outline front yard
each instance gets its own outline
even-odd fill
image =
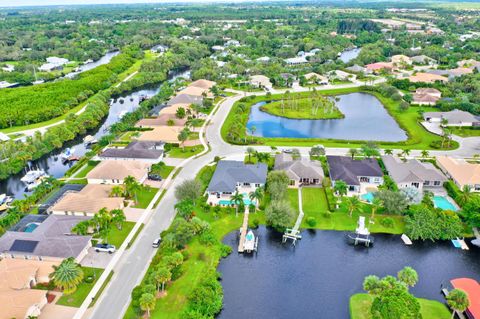
[[[198,145],[194,146],[190,146],[180,147],[178,146],[172,147],[172,149],[167,153],[168,157],[175,158],[188,158],[196,155],[203,151],[203,146],[201,145]]]
[[[82,268],[84,275],[84,279],[82,283],[78,285],[77,290],[73,294],[69,295],[62,295],[56,304],[65,306],[76,307],[80,307],[85,299],[92,289],[99,278],[102,274],[104,270],[99,268],[83,267]]]
[[[137,192],[137,202],[133,207],[135,208],[146,209],[158,191],[158,188],[148,187],[143,186],[141,190]]]

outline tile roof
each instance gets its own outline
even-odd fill
[[[402,183],[417,182],[422,183],[426,181],[436,181],[445,182],[447,179],[443,174],[430,163],[423,163],[415,159],[404,162],[399,159],[394,157],[390,155],[384,155],[382,159],[389,174],[396,183]]]
[[[462,186],[465,185],[471,185],[480,184],[480,164],[475,164],[469,163],[464,160],[446,156],[437,156],[436,160],[440,167],[444,169],[456,182]]]
[[[445,77],[440,75],[429,73],[424,73],[420,72],[415,75],[413,75],[408,78],[410,82],[415,83],[421,82],[426,83],[433,83],[437,81],[446,82],[449,80]]]
[[[178,136],[183,127],[177,126],[159,126],[149,131],[144,131],[137,139],[140,141],[163,142],[168,143],[179,143]]]
[[[155,118],[145,118],[137,122],[136,125],[138,127],[148,127],[161,126],[168,125],[169,120],[173,120],[174,124],[174,126],[183,126],[187,123],[187,118],[181,119],[177,118],[174,114],[162,114]]]
[[[206,89],[210,90],[212,87],[216,85],[216,82],[204,79],[200,79],[191,83],[189,86],[203,88],[201,89]]]
[[[151,165],[141,161],[131,160],[106,160],[101,162],[90,171],[86,176],[87,179],[118,180],[124,180],[127,176],[131,176],[138,180],[143,179],[148,173],[148,171],[150,166]]]
[[[359,185],[359,176],[378,177],[382,177],[383,175],[382,171],[376,159],[370,158],[359,160],[354,160],[350,157],[340,156],[327,156],[327,161],[329,166],[330,176],[333,181],[342,180],[349,185]]]
[[[263,163],[255,164],[245,164],[240,161],[235,161],[223,160],[218,162],[216,169],[208,186],[207,191],[212,192],[235,192],[237,183],[254,183],[265,184],[267,173],[267,165]]]
[[[324,176],[324,173],[320,163],[303,158],[302,159],[294,160],[290,154],[282,153],[275,156],[275,170],[281,170],[285,171],[287,175],[290,179],[299,180],[303,178],[317,179],[322,180]]]
[[[195,96],[187,94],[177,94],[176,96],[172,98],[167,102],[167,106],[170,106],[176,104],[202,104],[203,102],[203,97],[201,96]]]
[[[158,148],[162,148],[163,143],[158,142],[138,141],[132,141],[127,147],[123,148],[108,148],[103,151],[100,155],[100,157],[107,158],[121,158],[144,159],[155,159],[160,158],[163,154],[163,150]]]

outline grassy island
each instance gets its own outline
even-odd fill
[[[288,98],[284,94],[284,98],[266,104],[261,107],[261,111],[277,116],[293,119],[311,119],[315,120],[320,119],[337,119],[344,118],[344,114],[339,110],[334,101],[325,97],[319,95],[297,99]]]

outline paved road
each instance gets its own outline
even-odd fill
[[[115,318],[122,318],[130,302],[130,294],[132,290],[142,279],[156,250],[150,246],[154,239],[158,237],[159,233],[168,228],[175,215],[173,208],[175,203],[174,188],[184,180],[193,178],[202,167],[212,162],[215,156],[219,156],[234,159],[243,159],[245,152],[246,146],[235,146],[228,144],[222,140],[220,133],[221,126],[234,103],[245,95],[256,94],[260,93],[243,93],[226,99],[220,104],[220,109],[212,118],[211,124],[206,128],[206,136],[211,148],[210,152],[198,158],[193,159],[183,165],[181,172],[172,182],[160,204],[152,213],[150,221],[147,219],[146,225],[131,248],[125,252],[114,269],[115,273],[110,283],[101,296],[90,317],[94,319]],[[480,138],[462,139],[460,149],[448,152],[440,151],[431,152],[432,155],[444,154],[469,156],[480,153]],[[341,148],[327,148],[327,154],[334,155],[345,155],[349,149]],[[270,151],[271,147],[263,146],[257,146],[258,151]],[[298,147],[302,154],[308,154],[309,147]],[[334,87],[349,87],[363,85],[358,83]],[[421,151],[412,151],[412,156],[419,156]],[[304,88],[298,88],[293,91],[304,91],[309,90]],[[318,89],[332,89],[330,85]],[[397,149],[396,153],[401,151]]]

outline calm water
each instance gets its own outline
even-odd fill
[[[347,63],[356,58],[359,54],[361,50],[361,48],[354,48],[352,49],[351,49],[343,51],[339,57],[339,59],[345,63]]]
[[[259,108],[267,102],[260,102],[252,106],[250,116],[247,125],[249,129],[254,125],[256,128],[255,135],[265,137],[317,138],[351,140],[391,141],[395,142],[407,140],[407,134],[402,130],[394,119],[388,113],[378,99],[372,95],[364,93],[352,93],[338,96],[339,100],[336,105],[346,117],[342,119],[318,120],[303,120],[291,119],[275,116],[261,111]]]
[[[240,255],[235,250],[238,244],[236,232],[229,234],[223,241],[234,249],[233,254],[221,261],[218,269],[222,274],[222,285],[224,289],[224,308],[218,318],[224,319],[263,318],[287,319],[296,318],[309,319],[328,318],[349,319],[349,297],[353,294],[361,292],[364,277],[371,274],[382,276],[396,273],[405,266],[410,266],[417,270],[420,282],[411,290],[416,296],[443,301],[440,289],[442,283],[458,277],[469,277],[480,280],[480,249],[471,246],[471,251],[464,251],[454,248],[450,242],[436,244],[430,243],[416,243],[410,247],[405,246],[399,236],[387,235],[375,235],[375,247],[369,248],[349,246],[344,240],[344,232],[329,231],[302,232],[303,239],[294,248],[290,243],[281,245],[281,236],[262,227],[258,229],[259,239],[259,249],[256,255]]]
[[[64,76],[67,78],[72,78],[81,73],[92,69],[98,66],[103,65],[109,63],[112,58],[120,53],[120,51],[112,51],[114,52],[109,52],[99,59],[99,60],[85,64],[80,66],[78,71],[72,72],[69,73]]]
[[[120,119],[121,113],[130,112],[136,109],[139,105],[141,96],[151,97],[157,94],[160,89],[160,83],[150,88],[138,90],[112,100],[108,115],[103,121],[100,127],[87,133],[99,139],[104,135],[108,133],[108,128]],[[65,144],[63,148],[43,157],[36,161],[30,163],[30,167],[40,168],[46,171],[51,176],[58,178],[64,176],[65,172],[75,163],[63,163],[59,156],[67,147],[75,149],[74,156],[83,156],[88,150],[83,143],[83,135],[70,142]],[[25,170],[20,173],[12,176],[8,179],[0,182],[0,194],[5,193],[18,199],[24,198],[24,196],[29,194],[25,189],[24,183],[20,181],[27,170]],[[172,81],[179,77],[189,77],[189,71],[183,71],[185,72],[173,73],[168,78]]]

